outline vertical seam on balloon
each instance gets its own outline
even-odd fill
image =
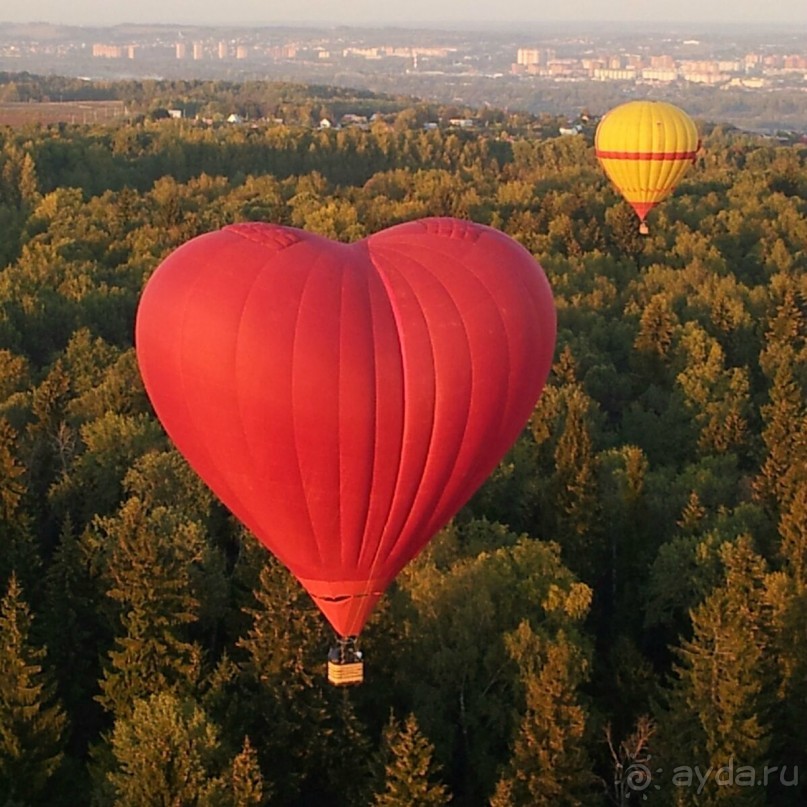
[[[374,311],[370,283],[370,271],[363,273],[367,295],[366,299],[370,318],[372,370],[374,397],[373,408],[374,416],[372,466],[364,499],[365,505],[359,550],[355,562],[355,569],[359,568],[362,555],[362,548],[368,537],[368,523],[370,511],[370,503],[374,487],[377,464],[376,451],[379,442],[378,435],[379,423],[378,366],[376,352],[376,333]],[[373,564],[371,564],[362,594],[351,598],[348,606],[347,623],[352,624],[354,620],[359,618],[360,608],[364,607],[367,598],[375,587],[373,577]],[[378,545],[380,545],[383,534],[383,530],[378,536]],[[372,264],[368,249],[366,255],[368,261]],[[400,471],[400,461],[399,470],[396,476],[396,487]],[[352,245],[351,249],[356,249],[358,245]],[[399,359],[401,353],[399,339]]]
[[[339,298],[338,313],[339,331],[336,370],[336,387],[335,391],[337,412],[336,457],[338,457],[338,489],[339,495],[337,496],[339,548],[340,568],[345,569],[345,535],[343,527],[343,519],[344,515],[343,506],[342,486],[344,475],[344,469],[342,457],[342,397],[341,393],[343,352],[342,335],[342,329],[345,316],[344,308],[346,269],[344,258],[339,265],[340,280],[339,285]]]
[[[191,288],[185,297],[180,322],[179,332],[184,340],[184,324],[187,317],[187,311],[190,306],[190,299],[196,289],[204,279],[204,273],[200,271],[195,273]],[[189,421],[193,426],[193,430],[197,436],[197,441],[203,448],[208,458],[213,458],[205,437],[206,429],[200,429],[194,416],[193,408],[186,403],[184,407]],[[184,403],[190,399],[186,383],[187,374],[184,365],[184,350],[179,354],[177,363],[179,375],[180,387],[182,392],[181,399]],[[210,462],[211,466],[216,468],[219,481],[223,483],[235,502],[241,503],[241,499],[236,490],[227,479],[225,475],[219,472],[217,463]]]
[[[400,255],[413,262],[439,285],[457,313],[465,338],[466,348],[469,356],[471,352],[466,323],[462,317],[460,308],[444,283],[419,260],[409,253],[402,253],[391,244],[384,244],[385,248]],[[429,458],[437,421],[437,414],[438,386],[435,372],[434,372],[435,382],[434,404],[432,408],[432,419],[429,437],[429,443],[425,454],[426,458],[420,476],[424,477],[429,466]],[[401,276],[402,281],[407,284],[423,315],[423,318],[430,336],[431,332],[428,320],[418,297],[413,288],[407,282],[405,277]],[[473,370],[471,374],[467,404],[467,410],[470,411],[473,386]],[[411,508],[401,528],[401,533],[405,532],[409,525],[413,508]],[[458,442],[458,450],[454,457],[455,461],[464,440],[461,438]],[[420,489],[417,490],[412,505],[418,502]],[[435,249],[434,253],[450,258],[448,254]],[[430,353],[434,370],[434,350]],[[467,418],[463,430],[463,439],[467,426]]]
[[[496,298],[486,283],[463,261],[462,266],[474,279],[480,288],[487,294],[490,305],[499,321],[507,346],[507,361],[506,386],[502,397],[506,403],[499,408],[499,415],[496,425],[496,432],[500,433],[503,425],[506,421],[506,412],[510,405],[510,398],[513,385],[512,350],[513,342],[512,335],[502,314]],[[427,267],[423,266],[424,270],[430,274],[436,282],[442,286],[458,312],[465,336],[469,355],[471,355],[471,347],[467,325],[462,315],[462,310],[456,303],[446,287],[440,281]],[[471,367],[471,380],[468,401],[468,413],[471,413],[475,390],[475,378],[472,362]],[[459,449],[455,457],[455,463],[461,451],[468,429],[469,422],[467,418],[462,436],[459,442]],[[445,498],[445,489],[435,504],[435,510],[439,510]],[[520,285],[525,289],[525,293],[529,294],[529,290],[521,278],[520,274],[516,273]],[[450,259],[451,255],[438,250],[434,251]],[[459,490],[463,488],[466,475],[458,486]],[[438,529],[445,525],[438,525]]]
[[[251,232],[245,232],[240,225],[233,225],[223,229],[234,233],[240,238],[257,244],[267,250],[272,249],[271,253],[257,271],[243,302],[233,351],[237,362],[238,350],[243,324],[243,314],[258,284],[262,273],[272,264],[278,253],[302,243],[304,239],[295,232],[289,232],[289,228],[283,229],[274,225],[257,224],[260,228],[260,234],[269,234],[272,238],[258,238]],[[316,548],[321,561],[321,554],[311,518],[305,488],[302,484],[302,471],[300,466],[293,420],[293,406],[292,408],[292,426],[295,437],[295,456],[297,460],[297,477],[309,517],[309,523]],[[254,469],[256,465],[244,425],[241,409],[240,385],[236,385],[236,396],[239,425],[250,462]],[[294,380],[294,345],[292,345],[292,365],[290,369],[290,384]],[[310,274],[309,272],[298,299],[303,297]],[[280,556],[286,553],[282,550],[272,549],[273,554]],[[298,305],[297,312],[298,316],[295,322],[295,340],[300,309]],[[242,508],[248,516],[250,510]],[[240,497],[236,495],[235,498],[240,501]],[[270,527],[267,532],[273,532]],[[257,536],[254,530],[249,528]]]
[[[380,397],[378,393],[379,386],[378,369],[376,320],[370,284],[370,271],[364,273],[370,324],[372,350],[371,351],[373,388],[374,399],[373,404],[374,426],[373,430],[374,436],[372,459],[372,468],[369,478],[363,522],[362,539],[362,547],[367,537],[368,524],[370,512],[370,502],[375,485],[376,472],[378,464],[376,454],[376,450],[379,443],[379,426],[380,422],[379,409]],[[356,559],[356,565],[358,568],[361,557],[361,546]],[[401,355],[400,342],[399,340],[399,361]],[[369,249],[366,258],[369,260]],[[403,428],[401,428],[401,436],[403,433]],[[390,301],[387,294],[386,299]]]
[[[401,317],[390,283],[382,268],[378,266],[370,250],[370,245],[368,241],[368,253],[371,263],[384,287],[392,310],[399,350],[399,358],[402,371],[402,404],[403,420],[400,439],[401,443],[395,482],[389,509],[374,552],[367,578],[367,590],[365,594],[369,592],[381,555],[381,549],[386,543],[386,534],[397,497],[401,476],[409,415],[407,403],[408,382]],[[434,432],[436,407],[436,384],[431,410],[432,418],[429,433],[429,443],[423,456],[427,458]],[[419,301],[406,280],[401,278],[409,288],[421,312],[425,324],[426,319]],[[408,520],[408,516],[397,534],[402,535]],[[434,367],[434,350],[430,350],[431,363]]]
[[[319,563],[322,564],[323,558],[317,533],[311,513],[306,486],[303,482],[303,474],[297,436],[298,432],[294,410],[295,365],[297,360],[296,348],[300,329],[300,318],[303,302],[314,272],[314,266],[323,259],[321,254],[317,254],[313,261],[308,266],[308,271],[298,299],[297,311],[295,315],[294,334],[292,341],[290,376],[290,391],[292,403],[291,410],[292,430],[298,476],[304,500],[314,546],[317,552]]]
[[[668,160],[666,159],[661,161],[657,169],[656,181],[654,187],[656,196],[655,201],[660,201],[672,192],[671,183],[671,175],[678,164],[676,160]],[[679,134],[679,122],[676,117],[670,118],[670,112],[665,106],[664,110],[664,118],[665,134],[668,130],[668,127],[671,121],[674,131],[674,143],[680,142]],[[667,148],[666,137],[662,152],[676,152],[677,148]]]
[[[638,132],[649,131],[650,139],[648,150],[651,154],[665,150],[659,134],[663,134],[663,129],[659,129],[658,108],[655,102],[645,102],[642,107],[641,118],[638,128]],[[658,181],[657,177],[658,167],[655,161],[642,161],[638,166],[641,177],[641,197],[643,202],[647,204],[653,204],[657,201],[655,197],[655,189]]]
[[[408,253],[407,258],[411,259],[440,286],[456,311],[465,339],[468,355],[472,356],[471,346],[467,324],[463,317],[462,309],[456,302],[445,284],[424,264]],[[509,336],[504,320],[492,294],[487,287],[469,267],[465,262],[457,261],[474,279],[490,298],[494,310],[502,326],[502,331]],[[475,377],[472,361],[470,367],[470,374],[469,391],[467,403],[467,413],[471,412],[474,399],[476,377]],[[462,434],[458,442],[458,450],[454,458],[454,465],[463,445],[468,428],[468,418],[466,417]],[[448,252],[433,248],[431,252],[448,260],[456,260],[455,256]],[[510,362],[508,353],[507,391],[509,396],[511,378],[509,368]],[[435,504],[435,509],[439,509],[439,505],[443,501],[445,490]],[[504,415],[500,414],[499,423],[503,420]]]
[[[652,134],[650,148],[651,153],[662,153],[667,152],[665,132],[665,112],[663,107],[654,104],[646,108],[646,116],[650,120],[646,123],[643,119],[641,126],[649,125],[649,130]],[[653,161],[648,165],[643,167],[646,172],[645,187],[645,201],[656,203],[660,200],[658,190],[660,186],[661,175],[664,169],[664,161]]]
[[[507,404],[500,409],[500,414],[497,425],[497,433],[501,433],[503,426],[506,422],[505,414],[512,403],[511,399],[510,401],[514,378],[512,366],[512,360],[513,336],[504,319],[501,314],[501,311],[495,297],[486,283],[474,272],[470,270],[466,263],[462,265],[469,271],[481,288],[485,291],[489,298],[493,309],[499,319],[507,346],[507,355],[508,367],[506,388],[504,392],[504,397]],[[524,290],[524,295],[531,299],[531,304],[540,309],[540,300],[533,295],[529,285],[525,282],[521,272],[514,272],[513,276],[517,281],[520,287]],[[460,314],[460,318],[466,335],[466,342],[468,345],[470,354],[470,342],[467,337],[468,332],[459,307],[454,304]],[[443,285],[435,275],[426,266],[421,267],[432,276],[435,281]],[[439,509],[445,498],[443,494],[435,504],[435,510]],[[473,376],[468,408],[470,412],[473,397]],[[435,249],[434,252],[438,254],[443,254],[449,259],[453,256]],[[448,290],[443,286],[448,297],[454,302]],[[448,500],[448,504],[453,505],[456,500],[456,496],[453,500]],[[445,524],[438,524],[435,529],[440,529]],[[463,433],[463,440],[467,429],[467,423]],[[539,387],[543,385],[545,378],[542,378]],[[460,442],[460,449],[462,446],[462,439]],[[522,423],[520,429],[524,428]],[[457,487],[462,488],[462,484]],[[460,507],[464,502],[460,502]]]
[[[641,200],[641,178],[640,173],[641,167],[618,159],[614,165],[618,172],[617,190],[628,187],[636,187],[639,198]],[[625,118],[617,118],[617,127],[618,135],[617,142],[623,143],[630,142],[632,151],[640,151],[644,148],[638,135],[640,128],[629,126]],[[632,138],[629,142],[626,138]]]
[[[256,272],[242,301],[236,334],[233,346],[233,365],[236,369],[237,379],[241,375],[237,373],[239,350],[244,324],[244,313],[257,286],[262,273],[270,263],[268,259]],[[244,423],[242,408],[241,384],[237,381],[235,385],[236,409],[238,416],[238,424],[246,454],[253,471],[249,476],[254,478],[256,465]]]

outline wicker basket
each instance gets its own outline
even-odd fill
[[[362,661],[344,662],[340,662],[328,661],[328,667],[327,676],[330,683],[337,686],[353,685],[362,683],[364,679],[363,670],[364,666]]]

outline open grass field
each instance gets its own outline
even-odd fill
[[[52,124],[61,122],[71,124],[87,124],[107,122],[126,115],[124,101],[68,101],[66,102],[0,102],[0,126],[20,127],[29,124]]]

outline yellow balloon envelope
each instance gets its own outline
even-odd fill
[[[687,114],[672,104],[656,101],[631,101],[612,109],[600,120],[595,137],[595,152],[606,174],[636,212],[641,222],[640,232],[647,233],[645,218],[650,210],[672,192],[690,165],[694,162],[700,143],[696,126]]]

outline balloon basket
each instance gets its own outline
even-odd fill
[[[329,682],[336,686],[344,686],[360,684],[364,681],[364,664],[362,660],[361,652],[357,649],[355,637],[344,638],[340,637],[336,646],[332,647],[328,654],[327,677]]]
[[[364,666],[362,662],[343,663],[328,661],[328,682],[335,686],[343,686],[361,684],[364,679]]]
[[[643,220],[640,224],[639,229],[639,233],[644,236],[649,235],[649,229],[647,225]]]

